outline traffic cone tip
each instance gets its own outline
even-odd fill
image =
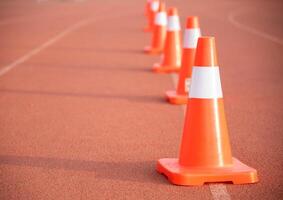
[[[166,10],[165,3],[164,2],[160,2],[159,5],[158,13],[159,12],[165,12]]]
[[[197,44],[196,56],[195,61],[195,66],[218,66],[217,55],[215,44],[215,39],[214,37],[202,36],[203,37],[199,37]]]
[[[172,7],[168,8],[168,16],[178,16],[178,11],[176,7]]]
[[[199,18],[196,16],[189,16],[188,18],[187,16],[187,20],[186,27],[188,29],[195,28],[199,28]]]

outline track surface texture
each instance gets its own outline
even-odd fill
[[[199,15],[203,35],[215,36],[219,58],[226,113],[230,134],[233,156],[258,170],[260,183],[251,185],[209,184],[199,187],[183,187],[171,185],[166,178],[155,171],[156,161],[160,158],[178,156],[184,117],[183,108],[167,104],[163,97],[166,90],[174,88],[172,75],[157,75],[150,72],[151,66],[159,57],[143,55],[142,49],[150,41],[150,34],[141,32],[146,20],[143,14],[145,0],[84,0],[79,1],[63,0],[0,0],[0,179],[0,200],[81,199],[252,199],[280,199],[283,195],[283,161],[283,120],[283,67],[283,5],[281,0],[166,0],[167,5],[179,8],[183,28],[187,15]]]

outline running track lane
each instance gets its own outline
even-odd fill
[[[124,16],[94,23],[79,29],[61,39],[40,53],[3,76],[0,81],[1,97],[0,102],[3,107],[0,116],[3,120],[4,134],[1,139],[1,169],[4,178],[3,185],[5,198],[38,199],[66,199],[121,198],[138,199],[163,198],[210,199],[219,197],[211,194],[208,186],[193,188],[171,186],[162,176],[153,171],[156,159],[167,156],[171,157],[177,155],[183,119],[181,108],[175,107],[162,103],[161,96],[165,90],[173,87],[169,76],[159,76],[148,73],[147,69],[157,58],[142,55],[138,52],[148,38],[139,31],[143,20],[129,11]],[[217,44],[219,52],[227,115],[229,124],[234,156],[259,170],[262,180],[258,185],[244,186],[226,186],[232,199],[278,199],[280,194],[280,185],[282,178],[280,171],[282,150],[282,137],[279,133],[283,130],[278,120],[282,119],[282,107],[279,100],[282,96],[278,91],[282,90],[279,77],[281,70],[278,66],[283,63],[276,54],[280,55],[280,46],[239,29],[229,22],[228,17],[230,12],[243,7],[249,9],[247,15],[252,15],[251,25],[267,26],[258,22],[249,5],[230,3],[219,3],[212,5],[216,13],[204,12],[201,2],[189,2],[190,6],[176,2],[169,1],[181,8],[183,23],[186,13],[194,12],[200,15],[204,33],[209,32],[217,36]],[[250,42],[252,38],[257,46],[248,45],[251,51],[240,43],[230,43],[230,35],[237,36],[235,40]],[[272,103],[277,109],[262,103],[263,95],[272,96]],[[263,145],[269,144],[271,157],[265,157]],[[273,50],[267,55],[271,59],[261,60],[254,59],[267,54],[265,48]],[[259,10],[266,6],[270,9],[279,6],[270,4],[257,4]],[[236,60],[228,54],[227,48],[240,57]],[[140,5],[126,4],[137,12]],[[265,128],[265,120],[276,129]],[[269,115],[258,115],[258,111],[263,113],[268,109]],[[240,50],[247,53],[242,56],[236,53]],[[249,95],[237,95],[242,91]],[[113,26],[104,26],[107,21]],[[127,20],[127,24],[121,23],[123,19]],[[248,129],[249,138],[245,137]],[[114,39],[111,31],[116,33]],[[243,16],[237,16],[238,21]],[[18,191],[17,195],[11,191]]]

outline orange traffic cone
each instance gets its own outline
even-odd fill
[[[239,184],[254,183],[258,181],[257,172],[256,170],[242,163],[231,156],[230,144],[228,134],[223,103],[223,98],[219,72],[219,68],[217,62],[215,44],[213,37],[200,37],[197,45],[195,65],[193,68],[191,88],[190,87],[189,97],[182,140],[179,159],[169,159],[167,158],[158,160],[157,168],[158,172],[165,174],[172,183],[179,185],[201,185],[208,182],[231,182],[235,184]]]
[[[155,14],[157,13],[159,6],[159,0],[151,0],[150,3],[150,7],[149,12],[147,17],[148,19],[148,23],[147,27],[144,28],[144,31],[147,32],[153,31],[154,27],[154,22]]]
[[[195,55],[195,50],[197,45],[197,41],[200,36],[200,32],[199,23],[198,17],[194,16],[192,16],[187,18],[186,30],[185,31],[184,38],[182,60],[181,68],[179,74],[179,78],[178,82],[177,89],[176,91],[167,91],[165,95],[169,102],[173,104],[186,104],[188,99],[187,97],[190,84],[191,81],[192,67],[194,63]]]
[[[150,12],[150,8],[151,2],[153,0],[147,0],[145,7],[145,11],[144,12],[145,16],[148,16]]]
[[[182,48],[181,50],[180,33],[180,24],[178,14],[178,12],[176,8],[169,8],[168,13],[168,17],[167,30],[165,43],[164,52],[161,58],[161,62],[159,63],[154,64],[153,69],[154,72],[161,73],[179,72],[181,65],[181,54]]]
[[[166,35],[167,16],[167,14],[165,10],[165,5],[164,3],[160,3],[159,9],[157,14],[155,16],[155,22],[154,29],[152,37],[152,41],[151,46],[148,46],[144,48],[144,50],[146,53],[153,54],[157,54],[162,52],[164,48],[164,46]]]

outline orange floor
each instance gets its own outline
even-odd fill
[[[260,182],[252,185],[208,184],[201,187],[183,187],[171,185],[166,178],[158,174],[155,169],[156,162],[160,157],[177,157],[183,126],[183,107],[166,104],[163,93],[169,89],[173,89],[175,77],[171,75],[157,75],[150,71],[153,63],[159,60],[159,56],[150,56],[143,54],[142,49],[149,43],[150,34],[142,32],[145,22],[143,11],[146,1],[86,0],[77,1],[65,0],[1,0],[0,5],[0,194],[0,200],[27,199],[184,199],[280,199],[283,195],[283,158],[283,108],[282,104],[283,94],[283,27],[283,3],[279,0],[248,0],[244,1],[220,0],[166,0],[167,5],[178,7],[183,28],[187,15],[199,15],[203,35],[215,36],[220,66],[226,113],[230,134],[233,156],[258,170]]]

